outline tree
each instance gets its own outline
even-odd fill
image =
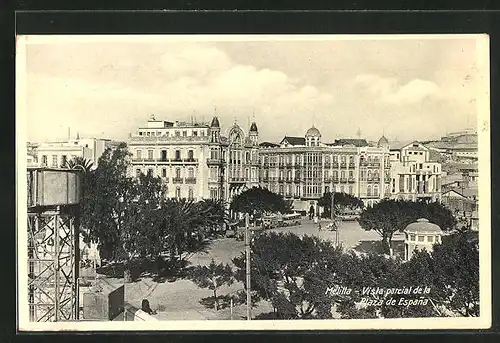
[[[290,233],[286,234],[270,232],[256,236],[251,245],[252,255],[251,266],[253,299],[265,299],[271,302],[278,318],[285,319],[332,318],[331,306],[333,299],[325,292],[330,284],[329,279],[324,277],[328,270],[336,270],[340,268],[338,261],[342,253],[340,248],[336,248],[328,241],[322,241],[316,237],[308,236],[300,237]],[[235,278],[243,283],[246,290],[245,267],[245,257],[243,253],[242,255],[232,260],[236,267]]]
[[[123,142],[114,150],[107,148],[99,160],[98,168],[90,172],[84,186],[84,198],[81,204],[81,223],[87,230],[86,240],[98,243],[101,256],[114,261],[123,261],[125,268],[125,282],[131,281],[131,265],[132,261],[150,252],[153,234],[151,233],[152,225],[151,220],[156,220],[156,216],[151,215],[154,208],[162,196],[161,182],[148,177],[143,177],[136,179],[127,176],[127,170],[129,166],[129,153],[126,146]]]
[[[340,192],[334,192],[334,203],[336,212],[346,209],[363,209],[363,204],[362,200],[352,195],[346,193]],[[332,192],[326,192],[318,201],[318,205],[323,207],[324,209],[323,215],[327,217],[331,217],[331,200]]]
[[[84,157],[77,156],[72,159],[66,161],[62,166],[62,168],[75,169],[79,169],[83,171],[84,172],[89,172],[93,169],[94,165],[93,162],[88,159]]]
[[[201,266],[199,265],[192,268],[188,276],[190,280],[194,282],[198,286],[202,288],[207,288],[213,291],[214,303],[215,310],[218,310],[219,304],[217,293],[218,290],[221,286],[226,285],[230,286],[234,281],[233,273],[231,268],[229,265],[220,263],[221,264],[216,264],[213,258],[211,262],[208,266]]]
[[[461,231],[443,238],[442,244],[433,246],[432,258],[436,282],[437,297],[443,305],[454,312],[467,317],[479,315],[479,253],[477,237],[475,233],[468,231]]]
[[[237,212],[244,213],[255,214],[259,217],[266,212],[278,212],[285,213],[290,211],[290,206],[281,195],[272,192],[265,188],[258,187],[254,187],[234,196],[230,205],[230,209]]]
[[[367,208],[362,212],[358,221],[363,229],[376,231],[382,238],[383,248],[385,253],[389,253],[393,234],[397,231],[403,231],[406,226],[420,218],[425,218],[441,227],[444,231],[455,227],[456,221],[451,211],[439,203],[435,202],[427,203],[422,201],[412,202],[414,201],[394,200],[385,199],[372,206]]]

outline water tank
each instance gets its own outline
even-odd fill
[[[81,190],[80,172],[76,170],[52,169],[28,169],[27,175],[28,187],[28,207],[41,206],[60,206],[78,204],[80,200]]]

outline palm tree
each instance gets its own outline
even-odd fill
[[[84,172],[86,173],[92,170],[94,166],[93,162],[85,157],[77,156],[70,160],[66,161],[64,165],[62,166],[63,168],[72,169],[80,169]]]

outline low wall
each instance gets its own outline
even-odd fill
[[[141,310],[137,310],[134,314],[134,321],[157,321],[158,319]]]

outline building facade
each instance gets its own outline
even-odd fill
[[[391,182],[391,198],[405,200],[410,200],[415,201],[419,199],[431,201],[439,201],[441,198],[441,163],[430,161],[429,153],[429,149],[419,142],[414,142],[390,148]]]
[[[131,172],[135,175],[142,173],[160,177],[165,183],[168,197],[183,198],[198,200],[209,198],[214,199],[227,199],[240,192],[259,184],[258,171],[258,132],[256,124],[252,123],[247,134],[236,122],[223,136],[218,118],[214,117],[211,123],[158,121],[152,116],[145,127],[139,128],[137,132],[129,136],[128,145],[132,155],[132,167]]]
[[[261,144],[260,154],[261,158],[261,185],[293,202],[294,209],[298,211],[308,211],[312,207],[318,212],[317,200],[327,192],[344,192],[362,199],[365,205],[371,205],[388,195],[389,173],[389,149],[385,146],[370,147],[365,140],[338,140],[332,144],[322,143],[320,131],[313,126],[306,133],[304,137],[293,137],[285,136],[279,144]]]

